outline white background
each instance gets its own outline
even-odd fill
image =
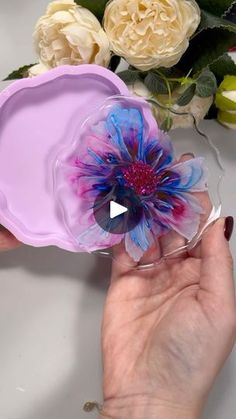
[[[110,264],[105,260],[90,256],[70,254],[54,248],[38,249],[26,247],[5,254],[0,254],[0,419],[76,419],[92,417],[92,415],[82,413],[82,405],[86,400],[101,399],[101,376],[100,329],[103,303],[109,279]],[[0,0],[0,79],[19,66],[35,61],[31,37],[35,21],[44,11],[48,0]],[[226,130],[214,122],[203,123],[204,129],[210,134],[221,151],[223,161],[227,171],[223,189],[224,215],[235,215],[236,201],[236,143],[235,132]],[[234,352],[222,372],[212,392],[204,417],[206,419],[233,419],[236,415],[236,353]],[[234,236],[232,243],[233,252],[236,256],[236,241]]]

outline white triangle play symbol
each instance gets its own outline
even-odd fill
[[[113,201],[110,201],[110,218],[113,219],[118,216],[127,212],[128,210],[129,209]]]

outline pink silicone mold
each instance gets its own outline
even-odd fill
[[[55,245],[64,249],[72,251],[79,251],[75,242],[65,227],[62,214],[59,209],[53,193],[53,167],[57,149],[71,143],[79,126],[110,97],[116,95],[129,95],[129,91],[125,85],[115,74],[104,68],[93,65],[83,65],[78,67],[62,66],[35,78],[21,80],[12,84],[0,94],[0,223],[11,231],[20,241],[35,246]]]

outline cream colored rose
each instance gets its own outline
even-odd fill
[[[176,64],[189,46],[189,39],[195,32],[200,22],[201,17],[200,9],[195,0],[112,0],[106,7],[104,19],[104,27],[111,43],[112,50],[118,55],[122,56],[132,65],[139,69],[146,71],[152,68],[165,67],[170,67]]]
[[[194,123],[193,115],[198,125],[204,118],[208,112],[213,102],[213,96],[208,97],[204,98],[195,95],[189,104],[185,106],[181,107],[173,103],[171,107],[176,114],[171,112],[171,118],[173,121],[172,129],[179,128],[184,128],[193,127]],[[134,95],[148,99],[154,98],[158,103],[162,104],[164,108],[168,106],[169,99],[167,95],[153,95],[141,81],[137,81],[133,84],[128,86],[129,89]],[[166,119],[167,115],[167,110],[163,109],[160,107],[152,105],[153,114],[159,125]],[[173,101],[177,100],[179,94],[174,92],[172,96]],[[187,113],[187,116],[182,114]]]
[[[41,17],[37,23],[34,34],[34,42],[40,61],[40,67],[33,68],[31,72],[42,72],[46,69],[66,64],[71,65],[76,65],[88,63],[93,63],[104,66],[108,66],[110,59],[110,50],[109,41],[97,18],[88,10],[76,4],[73,0],[57,0],[49,4],[45,15]]]
[[[34,77],[38,75],[42,74],[50,70],[50,67],[47,66],[40,62],[40,63],[37,64],[31,67],[28,71],[28,76],[30,77]]]

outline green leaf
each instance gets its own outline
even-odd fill
[[[139,71],[127,70],[120,72],[117,75],[127,84],[131,84],[138,80],[139,80]]]
[[[154,72],[149,72],[147,76],[145,78],[144,82],[146,86],[150,91],[151,93],[156,94],[168,94],[168,89],[165,80],[160,76]]]
[[[234,2],[234,0],[197,0],[197,2],[201,8],[209,12],[218,16],[222,16],[227,10],[231,8],[231,7]]]
[[[224,18],[230,21],[235,23],[236,21],[236,1],[235,1],[230,9],[224,14]]]
[[[197,36],[200,32],[207,29],[222,28],[236,33],[236,27],[235,23],[207,12],[202,10],[201,13],[201,22],[198,28],[198,29],[194,35],[193,38]]]
[[[17,70],[15,70],[6,77],[3,81],[12,80],[20,79],[29,77],[28,76],[28,71],[31,67],[35,65],[36,64],[29,64],[31,65],[26,65],[21,67]]]
[[[121,59],[122,58],[116,55],[113,55],[111,58],[109,66],[109,69],[113,72],[115,72],[117,69],[120,63]]]
[[[190,45],[183,57],[178,65],[183,71],[188,72],[192,67],[193,71],[193,74],[200,71],[214,62],[232,47],[236,44],[236,25],[233,23],[205,12],[202,12],[202,22],[197,33],[194,36],[190,42]]]
[[[76,4],[80,5],[88,9],[89,9],[101,22],[103,18],[106,5],[107,4],[109,0],[75,0]]]
[[[192,68],[193,70],[193,74],[212,64],[222,56],[226,52],[232,47],[236,44],[236,34],[232,32],[222,29],[217,28],[215,29],[210,29],[202,32],[195,38],[191,42],[189,48],[182,58],[179,64],[180,68],[187,72]]]
[[[187,87],[187,88],[178,99],[177,101],[177,105],[181,106],[185,106],[190,103],[190,102],[194,96],[196,91],[196,84],[194,83],[193,83]]]
[[[183,72],[177,68],[175,67],[163,68],[165,67],[161,67],[157,70],[153,69],[152,71],[158,71],[159,75],[161,73],[163,75],[167,78],[175,78],[184,76]]]
[[[217,81],[215,75],[209,69],[205,69],[196,80],[196,94],[200,97],[208,97],[215,94],[217,89]]]
[[[211,71],[214,73],[217,78],[219,85],[226,75],[235,75],[236,77],[236,64],[228,54],[227,53],[219,57],[210,67]]]

